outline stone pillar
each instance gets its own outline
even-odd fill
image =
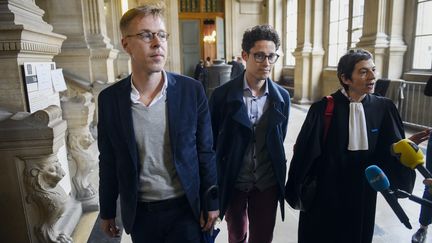
[[[81,80],[85,80],[90,83],[97,81],[105,83],[110,83],[115,82],[114,61],[118,54],[118,50],[114,49],[107,35],[106,20],[104,10],[104,4],[103,0],[72,1],[59,1],[37,0],[38,4],[45,6],[49,14],[47,21],[52,24],[56,32],[66,35],[67,39],[63,45],[61,54],[56,56],[55,60],[58,66],[68,72],[78,76]]]
[[[106,13],[107,33],[109,37],[112,41],[112,43],[115,49],[119,50],[118,56],[114,61],[114,67],[115,75],[116,79],[120,79],[126,77],[131,71],[131,64],[129,56],[123,49],[121,42],[121,38],[122,36],[120,31],[119,24],[121,17],[122,17],[121,0],[110,0],[106,2]]]
[[[178,5],[178,1],[165,1],[166,7],[167,7],[165,16],[165,20],[167,31],[170,35],[168,42],[168,57],[166,65],[166,69],[170,71],[179,73],[181,72],[180,43],[179,22],[178,11],[179,13]]]
[[[365,49],[369,51],[373,54],[376,67],[378,77],[387,77],[388,71],[388,63],[387,52],[389,45],[389,37],[386,32],[386,28],[387,18],[388,15],[386,6],[387,0],[366,0],[364,7],[364,13],[363,32],[359,42],[357,43],[357,47]]]
[[[282,15],[283,9],[283,5],[282,0],[269,0],[268,2],[267,9],[268,23],[273,26],[279,35],[281,43],[280,42],[281,46],[279,48],[278,52],[281,56],[278,60],[274,65],[274,66],[272,74],[272,78],[275,82],[280,80],[282,75],[283,61],[283,44],[285,37],[283,34],[283,13]]]
[[[389,27],[389,34],[390,36],[388,53],[389,57],[386,68],[388,72],[386,76],[390,79],[397,79],[402,78],[403,72],[404,59],[404,55],[407,50],[407,46],[403,39],[403,32],[405,4],[405,0],[391,0],[388,5],[389,13],[389,19],[388,23],[392,23]]]
[[[63,115],[64,119],[67,120],[68,132],[67,140],[68,152],[68,160],[70,164],[73,186],[73,190],[77,200],[81,202],[84,211],[95,211],[99,209],[97,187],[89,182],[89,177],[97,171],[98,153],[97,145],[91,133],[89,128],[92,121],[95,109],[95,104],[91,102],[93,95],[87,92],[71,97],[63,97],[62,101]]]
[[[323,24],[323,0],[312,1],[312,0],[298,1],[297,46],[295,50],[294,55],[296,59],[296,66],[294,76],[294,102],[302,104],[313,102],[321,97],[321,87],[320,76],[323,69],[323,57],[324,53],[322,36]]]
[[[54,56],[60,52],[60,48],[65,37],[52,32],[52,26],[42,20],[43,11],[31,0],[0,0],[0,73],[3,73],[0,77],[0,106],[11,111],[28,111],[28,106],[26,98],[26,90],[22,72],[22,66],[24,62],[50,62]]]
[[[7,222],[0,227],[0,233],[4,242],[23,242],[48,243],[55,242],[68,243],[73,241],[69,236],[73,231],[81,214],[81,208],[70,206],[75,203],[67,194],[61,184],[61,180],[69,180],[59,161],[58,153],[64,146],[64,139],[66,128],[66,122],[61,119],[61,109],[56,106],[51,106],[32,114],[26,113],[20,113],[0,119],[0,156],[2,160],[2,168],[0,172],[0,185],[2,193],[0,200],[0,214]]]
[[[312,2],[313,10],[312,8],[313,15],[311,33],[312,47],[310,68],[311,82],[309,97],[310,100],[314,101],[318,100],[324,95],[322,91],[323,83],[321,80],[321,76],[324,65],[324,56],[325,52],[323,46],[323,32],[324,26],[323,22],[324,16],[324,0],[316,0]]]

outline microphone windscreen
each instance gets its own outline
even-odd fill
[[[368,181],[372,188],[376,191],[381,191],[389,189],[390,185],[390,183],[387,177],[383,171],[377,166],[375,165],[371,165],[365,169],[365,174]]]
[[[424,156],[422,151],[415,143],[408,139],[403,139],[398,142],[393,144],[391,147],[391,151],[394,156],[398,157],[399,160],[403,165],[412,169],[414,169],[419,165],[423,165],[425,160],[424,161]]]

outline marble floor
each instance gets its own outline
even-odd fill
[[[381,195],[378,198],[375,230],[373,243],[407,243],[411,242],[411,237],[418,227],[418,216],[420,207],[417,203],[404,199],[398,200],[404,209],[409,218],[413,228],[412,230],[407,229],[399,221]],[[274,236],[273,243],[293,243],[297,242],[297,224],[299,215],[298,211],[292,209],[286,204],[285,211],[286,218],[283,223],[278,215]],[[291,111],[288,132],[285,142],[285,146],[289,160],[292,156],[292,147],[303,122],[308,108],[307,106],[293,105]],[[221,231],[216,239],[216,243],[227,243],[227,236],[226,225],[223,220],[216,225]],[[422,180],[423,178],[418,172],[416,184],[413,195],[421,196],[423,191]],[[124,233],[121,239],[121,243],[131,243],[130,237]],[[425,242],[432,243],[432,233],[429,231],[429,236]],[[107,242],[101,239],[100,241],[92,241],[95,242]],[[425,143],[422,144],[423,149],[425,147]],[[74,242],[86,242],[76,240]],[[411,132],[407,130],[407,135]]]

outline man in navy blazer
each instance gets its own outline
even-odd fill
[[[131,234],[133,242],[200,242],[202,231],[210,230],[219,214],[217,195],[212,198],[204,198],[208,189],[217,184],[215,157],[212,145],[213,140],[207,100],[202,85],[193,79],[163,70],[166,60],[167,41],[168,37],[163,18],[163,3],[153,3],[131,9],[124,14],[120,22],[123,49],[131,56],[132,74],[128,77],[102,91],[99,96],[99,113],[98,134],[100,181],[99,193],[100,197],[100,213],[103,231],[113,238],[120,234],[115,222],[117,197],[120,196],[120,208],[125,231]],[[203,214],[203,208],[209,213]]]
[[[228,228],[228,239],[230,243],[246,242],[248,236],[248,243],[270,243],[272,239],[278,203],[279,201],[283,220],[284,214],[284,190],[286,174],[286,159],[283,144],[286,134],[289,114],[290,100],[289,93],[269,78],[273,65],[277,60],[279,56],[276,52],[280,44],[279,36],[270,25],[259,25],[245,31],[242,43],[242,57],[246,62],[246,70],[243,74],[214,90],[210,100],[210,107],[218,170],[218,178],[221,202],[221,217],[225,216]]]

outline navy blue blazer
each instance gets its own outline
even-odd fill
[[[215,148],[218,172],[218,176],[220,204],[220,217],[223,217],[230,201],[236,181],[243,163],[243,159],[248,145],[252,136],[252,125],[248,117],[247,111],[243,99],[243,84],[244,74],[217,88],[213,92],[209,103],[211,114]],[[270,103],[268,108],[269,116],[266,138],[266,146],[268,150],[273,167],[279,192],[278,196],[283,220],[284,216],[284,191],[286,176],[286,158],[283,143],[286,135],[290,106],[290,97],[287,91],[269,79],[267,79],[269,93],[267,98]]]
[[[120,206],[122,219],[125,230],[128,234],[132,230],[135,219],[138,196],[140,163],[133,126],[130,95],[131,91],[131,80],[130,76],[107,88],[100,93],[98,100],[98,134],[100,182],[99,190],[101,218],[105,219],[116,218],[116,201],[120,194]],[[185,76],[167,72],[168,85],[167,90],[167,102],[168,122],[173,162],[181,183],[196,219],[199,220],[202,196],[209,187],[217,184],[216,166],[214,152],[212,148],[213,139],[207,100],[202,85],[197,81]],[[218,210],[218,200],[213,200],[206,206],[212,210]]]

